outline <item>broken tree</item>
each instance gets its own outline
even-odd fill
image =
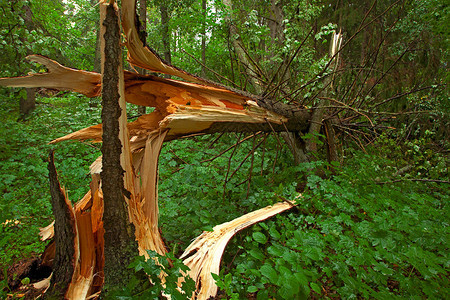
[[[190,74],[166,63],[141,41],[135,22],[135,0],[123,0],[121,9],[123,33],[130,63],[141,68],[181,78],[183,81],[125,72],[121,70],[119,55],[100,74],[67,68],[48,58],[32,55],[28,59],[46,66],[49,72],[13,78],[1,78],[0,86],[45,87],[78,92],[92,98],[102,93],[105,113],[117,124],[111,127],[105,117],[104,124],[95,125],[54,140],[53,143],[71,139],[98,142],[103,141],[103,149],[111,142],[117,150],[121,148],[120,165],[124,171],[122,181],[117,173],[113,179],[108,179],[104,174],[108,168],[107,151],[91,165],[92,180],[89,192],[71,209],[69,202],[66,206],[74,212],[75,235],[74,242],[76,251],[73,256],[74,266],[69,284],[65,289],[65,297],[72,299],[83,299],[97,295],[101,290],[113,256],[112,246],[120,244],[125,248],[115,259],[129,259],[123,255],[132,253],[133,238],[129,236],[117,237],[120,241],[108,240],[118,232],[129,232],[134,225],[134,237],[137,242],[137,249],[141,255],[147,255],[146,250],[153,250],[163,255],[166,250],[158,228],[158,207],[157,172],[158,158],[163,142],[195,134],[203,134],[219,132],[280,132],[285,131],[304,132],[308,130],[311,117],[311,111],[232,89]],[[197,283],[196,298],[205,299],[215,295],[217,288],[209,272],[218,272],[221,256],[228,241],[237,231],[292,207],[291,203],[280,203],[243,216],[235,220],[215,227],[213,232],[205,233],[196,239],[183,255],[184,261],[191,270],[189,274]],[[125,102],[155,108],[152,113],[140,116],[135,122],[126,123]],[[107,112],[108,88],[116,94],[112,102],[120,104],[122,111]],[[126,223],[120,222],[125,216],[114,214],[118,211],[108,212],[108,208],[120,206],[127,210]],[[57,228],[50,225],[42,231],[43,238],[50,239]],[[112,14],[111,5],[102,2],[103,15]],[[102,23],[109,30],[115,31],[116,21]],[[111,72],[116,81],[106,82],[107,72]],[[119,50],[117,39],[108,48]],[[108,196],[112,185],[120,191]],[[110,127],[119,129],[111,136]],[[118,224],[112,224],[107,220],[116,220]],[[115,225],[120,225],[122,229],[113,229]],[[115,170],[120,173],[116,163]]]

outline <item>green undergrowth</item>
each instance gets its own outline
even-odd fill
[[[3,270],[13,262],[42,251],[45,244],[39,241],[39,228],[48,225],[52,220],[47,165],[49,150],[55,148],[55,160],[61,185],[65,187],[69,198],[73,202],[78,201],[86,191],[90,180],[89,171],[89,166],[100,154],[99,149],[95,146],[74,142],[63,142],[52,145],[47,144],[52,140],[77,130],[100,122],[100,105],[93,107],[95,100],[71,94],[57,97],[38,97],[36,109],[25,121],[18,121],[18,98],[3,92],[0,96],[0,116],[2,123],[0,130],[0,189],[2,197],[0,203],[0,264]]]
[[[237,236],[229,245],[220,276],[215,277],[224,294],[233,299],[247,298],[250,294],[258,299],[274,298],[278,299],[329,298],[359,299],[363,298],[382,299],[405,299],[418,298],[445,299],[449,297],[449,224],[450,216],[448,183],[438,183],[426,181],[413,181],[407,176],[400,181],[392,178],[397,162],[357,151],[335,175],[325,179],[312,174],[307,177],[307,189],[298,200],[296,209],[254,226],[242,235]],[[435,170],[431,170],[444,177],[438,178],[448,180],[448,170],[435,164]],[[308,169],[302,165],[292,169]]]

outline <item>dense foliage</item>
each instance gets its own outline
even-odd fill
[[[317,105],[325,92],[330,99],[328,117],[338,119],[334,124],[338,141],[340,162],[328,162],[325,147],[318,150],[311,161],[295,165],[291,154],[280,135],[259,133],[252,136],[230,133],[167,142],[161,151],[159,176],[160,227],[169,251],[171,264],[154,254],[164,266],[138,258],[130,267],[136,269],[136,279],[120,294],[122,298],[158,295],[161,291],[176,294],[173,283],[184,268],[176,258],[202,231],[272,203],[288,200],[298,204],[297,208],[238,233],[226,248],[220,274],[215,275],[221,297],[234,299],[363,298],[449,298],[449,208],[448,137],[450,101],[448,95],[448,4],[440,0],[408,1],[233,1],[232,10],[222,1],[207,1],[206,12],[202,8],[202,1],[185,0],[181,1],[154,1],[147,6],[147,42],[162,54],[170,44],[173,64],[222,83],[255,92],[259,83],[265,93],[280,101],[311,107]],[[25,92],[20,89],[1,89],[0,94],[0,114],[3,124],[0,128],[0,250],[0,298],[8,294],[6,271],[11,264],[42,252],[45,245],[38,240],[39,227],[48,225],[52,220],[46,161],[49,149],[54,148],[60,180],[74,203],[89,189],[89,164],[100,155],[99,145],[75,142],[48,145],[51,140],[101,121],[99,100],[68,93],[40,90],[36,110],[24,121],[18,122],[18,100]],[[30,70],[21,60],[29,53],[43,54],[72,67],[90,70],[98,68],[96,1],[17,1],[0,1],[3,17],[0,22],[1,77],[18,75]],[[342,29],[345,35],[339,66],[335,71],[327,69],[329,36],[335,29]],[[152,277],[155,285],[136,288],[137,281],[143,271]],[[245,65],[232,42],[239,40],[252,66]],[[156,277],[162,267],[170,276],[165,290]],[[305,141],[313,138],[326,145],[325,134],[302,136]],[[132,121],[138,113],[137,108],[129,105],[128,115]],[[161,18],[162,6],[169,12],[169,21]],[[230,21],[239,29],[235,36],[230,33]],[[184,291],[192,291],[192,282],[187,281]],[[171,32],[164,36],[163,25]]]

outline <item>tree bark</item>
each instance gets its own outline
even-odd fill
[[[169,22],[170,18],[169,17],[167,4],[163,3],[160,5],[161,19],[162,33],[163,50],[164,60],[169,64],[171,64],[171,58],[170,41]],[[170,79],[170,75],[166,74],[165,77]]]
[[[329,105],[329,97],[333,90],[333,84],[334,76],[328,76],[325,80],[324,84],[326,89],[322,92],[324,97],[319,101],[313,113],[309,130],[309,138],[306,143],[306,147],[307,151],[312,153],[317,152],[317,139],[321,129],[326,108],[325,107]],[[333,59],[332,63],[331,63],[329,67],[333,72],[337,68],[339,59],[339,54],[335,58],[335,54],[339,51],[342,41],[342,33],[333,33],[331,38],[330,45],[329,57]],[[333,135],[331,135],[334,139],[334,133]]]
[[[146,27],[147,21],[147,1],[145,0],[139,0],[139,14],[140,26],[139,30],[141,33],[141,39],[144,44],[146,44],[147,30],[146,32],[147,25]],[[143,115],[146,114],[146,107],[144,106],[138,106],[138,111],[139,115]],[[137,68],[139,74],[145,75],[146,74],[146,70],[142,68]]]
[[[225,15],[225,20],[229,25],[230,36],[231,42],[238,56],[240,61],[244,66],[244,68],[249,75],[249,80],[255,90],[257,95],[261,95],[263,90],[261,86],[257,80],[258,74],[254,66],[250,62],[247,57],[247,55],[243,49],[243,46],[238,33],[236,25],[234,23],[232,16],[233,8],[231,0],[223,0],[223,4],[227,7],[231,15]]]
[[[201,74],[203,78],[206,78],[206,31],[207,25],[206,18],[207,14],[206,7],[206,0],[202,0],[202,13],[203,17],[202,32],[201,49],[201,53],[202,69]]]
[[[103,106],[102,115],[103,126],[102,167],[101,177],[104,200],[104,212],[103,219],[105,232],[104,234],[105,246],[104,250],[105,262],[104,270],[106,291],[110,291],[114,288],[123,287],[129,282],[133,271],[127,268],[133,257],[138,255],[138,246],[135,240],[133,224],[129,222],[128,212],[124,195],[124,186],[123,169],[120,161],[121,157],[122,145],[119,136],[119,119],[121,115],[119,87],[119,78],[121,67],[121,57],[119,21],[115,4],[100,8],[107,11],[103,24],[105,33],[102,39],[104,43],[103,79],[102,102]]]
[[[48,165],[50,186],[51,200],[53,213],[55,217],[54,229],[55,245],[55,256],[53,264],[53,273],[48,291],[44,296],[45,299],[59,299],[64,298],[72,279],[75,264],[76,254],[76,230],[75,215],[69,200],[66,197],[63,189],[61,189],[58,179],[56,168],[54,164],[54,155],[52,150],[49,156],[49,161]]]

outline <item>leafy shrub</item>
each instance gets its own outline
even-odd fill
[[[134,261],[130,264],[129,268],[133,268],[136,272],[134,278],[129,282],[127,287],[120,291],[107,295],[108,299],[157,299],[162,295],[170,295],[171,299],[180,300],[190,299],[195,289],[195,283],[190,277],[185,275],[190,270],[187,266],[183,264],[182,260],[175,258],[174,253],[168,253],[164,256],[160,255],[154,251],[147,251],[149,258],[147,259],[143,256],[136,257]],[[177,284],[180,277],[184,279],[179,290]],[[163,281],[160,277],[162,273],[166,273]]]

